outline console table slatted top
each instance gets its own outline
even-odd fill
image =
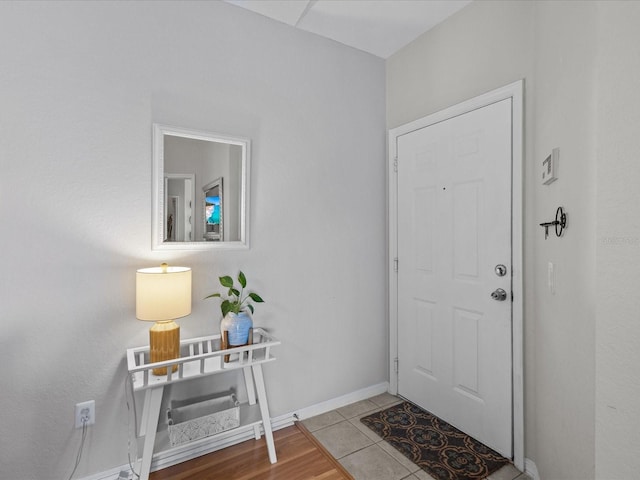
[[[271,347],[280,345],[280,341],[259,328],[253,330],[254,344],[220,350],[220,334],[181,340],[180,345],[180,358],[161,362],[149,363],[149,346],[138,347],[127,349],[127,356],[128,370],[132,377],[134,391],[142,390],[156,386],[191,379],[202,376],[211,375],[224,371],[247,367],[276,360],[271,354]],[[161,367],[167,367],[167,375],[153,375],[152,370]],[[225,362],[223,358],[231,354],[231,361]],[[177,371],[173,372],[173,365],[177,366]]]

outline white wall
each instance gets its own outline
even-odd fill
[[[258,306],[253,320],[283,340],[275,352],[278,360],[264,369],[274,417],[387,380],[384,219],[385,159],[384,62],[374,57],[266,19],[222,2],[0,2],[0,217],[3,221],[0,302],[0,383],[4,388],[0,400],[0,477],[18,480],[68,478],[80,439],[80,431],[73,428],[74,404],[95,398],[97,422],[90,430],[77,478],[127,463],[127,423],[123,389],[125,348],[146,343],[149,325],[134,320],[135,269],[167,262],[193,267],[193,315],[180,321],[183,337],[216,333],[220,314],[216,301],[201,299],[218,288],[217,276],[242,270],[267,303]],[[252,138],[251,251],[191,252],[151,252],[151,124],[157,122]]]
[[[534,460],[543,479],[586,479],[594,477],[595,300],[595,238],[596,78],[596,3],[563,1],[559,2],[536,2],[535,23],[534,87],[530,97],[534,117],[529,139],[533,144],[533,156],[527,160],[534,165],[533,176],[526,179],[526,185],[533,190],[533,215],[525,216],[527,223],[532,226],[528,251],[531,256],[529,284],[535,291],[535,304],[528,307],[526,321],[534,324],[534,335],[526,340],[534,355],[534,394],[526,399],[534,403],[534,412],[527,422],[535,437],[530,458]],[[547,187],[541,184],[540,165],[555,146],[560,148],[559,179]],[[564,206],[568,217],[568,228],[560,239],[551,234],[546,241],[539,223],[553,219],[558,206]],[[548,290],[548,262],[553,262],[556,276],[555,295]]]
[[[640,93],[639,87],[640,77],[640,2],[635,2],[599,2],[598,71],[598,135],[597,168],[598,174],[597,197],[597,281],[596,366],[596,477],[600,479],[624,479],[637,478],[640,467],[640,300]]]
[[[483,1],[473,3],[387,60],[387,127],[392,128],[521,78],[525,79],[524,245],[525,315],[525,456],[534,462],[542,479],[549,480],[594,478],[595,314],[595,243],[596,29],[597,7],[593,2],[519,2]],[[539,184],[539,165],[555,146],[561,149],[559,180],[547,188]],[[539,223],[553,219],[558,205],[564,206],[568,213],[568,227],[562,240],[551,235],[547,241]],[[557,274],[557,294],[551,295],[547,288],[547,264],[554,261]]]

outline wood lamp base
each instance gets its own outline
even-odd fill
[[[150,339],[150,362],[153,363],[175,359],[180,357],[180,327],[173,319],[166,321],[159,321],[154,324],[149,331]],[[153,375],[167,375],[167,367],[160,367],[152,370]],[[172,372],[177,371],[177,365],[172,365]]]

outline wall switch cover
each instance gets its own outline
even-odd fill
[[[550,262],[548,262],[548,286],[549,292],[553,295],[555,295],[556,291],[556,275],[554,263]]]
[[[559,159],[559,148],[554,148],[551,153],[542,163],[542,182],[544,185],[548,185],[557,180],[557,171]]]

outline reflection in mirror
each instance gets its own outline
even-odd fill
[[[165,195],[166,197],[164,217],[164,241],[169,242],[179,242],[192,241],[193,237],[192,214],[195,193],[194,189],[195,181],[195,174],[176,174],[166,173],[164,177]]]
[[[219,178],[203,187],[204,195],[204,239],[210,241],[220,241],[224,236],[223,196],[222,185],[223,179]]]
[[[249,141],[243,138],[154,124],[153,178],[153,248],[158,250],[169,249],[248,248],[248,219]]]

